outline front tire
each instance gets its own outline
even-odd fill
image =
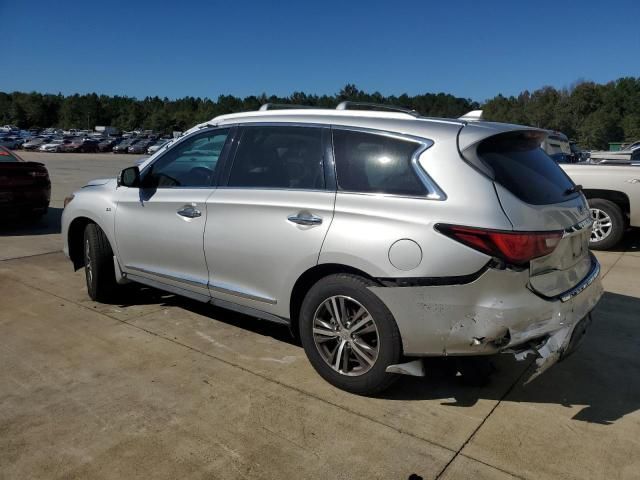
[[[377,284],[360,276],[348,274],[335,274],[321,279],[309,290],[302,303],[300,314],[300,337],[306,354],[315,370],[327,381],[338,388],[361,395],[373,395],[386,389],[397,379],[397,375],[386,373],[388,365],[399,363],[402,356],[400,334],[392,314],[381,300],[367,288]]]
[[[114,298],[118,289],[118,285],[115,279],[115,271],[113,257],[113,253],[106,235],[98,225],[91,223],[86,226],[84,233],[83,250],[85,269],[85,275],[88,294],[92,300],[100,302],[108,302]]]
[[[598,198],[588,199],[589,206],[594,223],[592,229],[589,247],[594,250],[606,250],[612,248],[620,242],[623,236],[626,225],[622,211],[618,205],[608,200]]]

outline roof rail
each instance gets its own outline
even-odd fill
[[[259,111],[275,110],[280,109],[309,109],[318,108],[312,106],[306,105],[288,104],[270,103],[266,103],[260,106]]]
[[[369,109],[379,109],[386,110],[403,113],[410,115],[414,117],[420,117],[420,114],[415,110],[403,107],[393,105],[373,103],[365,102],[343,101],[336,108],[336,110],[347,110],[352,108],[350,107],[369,107]]]

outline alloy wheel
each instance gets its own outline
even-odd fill
[[[313,319],[313,337],[316,348],[325,362],[335,371],[343,375],[352,376],[363,375],[373,367],[379,354],[379,335],[377,326],[373,317],[364,306],[354,299],[347,296],[337,295],[329,298],[322,302],[316,310]]]
[[[90,244],[88,238],[85,242],[85,266],[88,282],[91,284],[93,280],[93,271],[91,259],[90,248]]]
[[[593,222],[590,241],[593,242],[599,242],[607,238],[611,233],[613,226],[611,217],[603,210],[595,208],[591,208],[590,211]]]

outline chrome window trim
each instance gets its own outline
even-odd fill
[[[346,130],[385,136],[399,140],[410,141],[421,145],[412,155],[410,160],[414,171],[427,190],[427,194],[423,196],[415,196],[377,192],[357,192],[345,190],[339,190],[336,185],[336,190],[324,189],[297,189],[270,187],[231,187],[224,185],[220,185],[216,188],[225,189],[240,189],[298,191],[325,191],[361,195],[370,195],[396,198],[404,198],[423,199],[443,201],[447,199],[446,195],[436,182],[432,179],[419,163],[420,156],[434,144],[433,140],[408,134],[404,134],[380,129],[342,125],[333,123],[331,124],[311,122],[269,122],[251,121],[249,122],[237,122],[218,124],[216,128],[254,126],[268,126],[276,127],[280,126],[334,129]],[[335,165],[335,152],[332,159]]]
[[[342,193],[366,195],[375,195],[379,196],[435,200],[442,201],[446,200],[447,196],[437,183],[433,180],[419,163],[420,156],[434,144],[434,141],[429,139],[412,135],[399,133],[376,129],[361,127],[333,125],[331,129],[351,131],[383,136],[400,140],[413,142],[420,145],[412,154],[410,161],[412,168],[427,191],[427,194],[423,196],[396,194],[380,192],[359,192],[337,189],[337,193]]]

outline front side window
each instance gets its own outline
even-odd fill
[[[324,189],[323,150],[322,129],[314,127],[282,126],[244,127],[230,173],[228,187],[280,188],[293,189]]]
[[[170,149],[151,165],[143,175],[142,186],[146,188],[191,187],[200,187],[212,185],[215,175],[219,159],[228,136],[229,129],[213,130],[198,134],[186,139]]]
[[[338,188],[343,191],[354,192],[391,194],[413,196],[423,196],[427,193],[425,187],[416,174],[411,163],[411,158],[414,152],[419,148],[419,144],[411,141],[403,140],[383,135],[346,130],[334,129],[333,136]]]

